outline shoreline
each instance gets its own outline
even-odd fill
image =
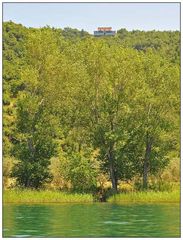
[[[73,193],[45,190],[46,191],[26,190],[4,190],[2,196],[3,200],[3,204],[68,204],[66,203],[73,204],[80,204],[98,203],[103,204],[107,203],[112,204],[121,204],[119,205],[126,204],[156,204],[175,203],[180,204],[180,191],[164,192],[137,192],[121,193],[108,197],[105,202],[101,202],[97,201],[92,194],[80,193]]]

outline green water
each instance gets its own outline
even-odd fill
[[[151,205],[149,204],[143,205],[139,204],[123,205],[116,205],[105,203],[95,203],[91,204],[51,204],[29,205],[20,205],[8,204],[3,207],[3,236],[6,237],[81,237],[180,237],[180,208],[178,204],[155,204]]]

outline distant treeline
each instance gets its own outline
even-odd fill
[[[58,29],[47,26],[42,28],[28,28],[12,22],[4,22],[3,27],[3,171],[4,187],[47,188],[68,189],[79,192],[96,192],[98,187],[103,189],[110,180],[113,191],[117,191],[120,182],[133,184],[136,189],[154,188],[161,190],[166,182],[178,182],[180,177],[179,172],[180,154],[180,31],[129,31],[121,28],[114,37],[104,37],[96,38],[85,31],[70,28]]]

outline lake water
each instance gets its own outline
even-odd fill
[[[24,205],[6,204],[3,209],[3,236],[6,237],[82,237],[180,237],[180,208],[179,204],[144,204],[146,205],[139,204],[117,205],[105,203],[95,203],[91,204],[48,204]]]

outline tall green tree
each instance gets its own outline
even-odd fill
[[[158,55],[150,51],[144,55],[143,65],[144,71],[144,77],[142,88],[142,94],[135,99],[135,106],[132,116],[134,127],[137,131],[138,136],[137,137],[136,147],[134,147],[134,152],[142,153],[136,155],[139,166],[139,169],[143,178],[143,186],[146,190],[148,186],[148,176],[151,174],[156,174],[169,163],[169,153],[176,148],[179,144],[178,130],[180,97],[179,92],[179,71],[177,66],[174,66]],[[140,145],[142,150],[139,149]]]
[[[51,176],[48,169],[50,162],[50,158],[54,155],[55,151],[55,144],[53,139],[54,133],[53,125],[51,123],[51,118],[44,106],[44,100],[30,94],[26,94],[26,96],[22,96],[18,103],[17,128],[17,142],[15,145],[14,153],[19,161],[14,167],[12,174],[12,176],[16,178],[18,185],[23,187],[30,188],[40,188],[47,181],[51,180]]]

